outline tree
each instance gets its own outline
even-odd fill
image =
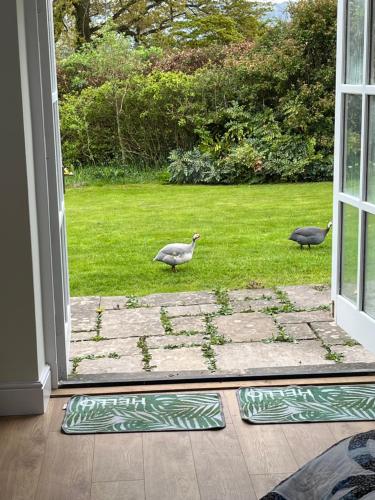
[[[114,30],[125,35],[131,39],[135,45],[142,44],[150,45],[152,44],[173,46],[185,43],[191,46],[194,35],[199,46],[211,43],[225,43],[254,38],[262,25],[261,18],[262,14],[268,10],[267,5],[254,0],[146,0],[114,0],[110,2],[103,0],[56,0],[54,4],[55,26],[55,33],[57,41],[74,30],[73,44],[76,49],[91,41],[93,37],[101,31],[105,25],[110,24]]]

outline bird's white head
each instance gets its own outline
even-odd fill
[[[200,238],[200,234],[196,233],[192,236],[194,237],[192,238],[194,242]]]
[[[332,226],[332,221],[330,221],[327,226],[327,227],[329,230]]]

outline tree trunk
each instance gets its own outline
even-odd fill
[[[76,34],[76,48],[78,48],[84,43],[91,41],[90,22],[90,0],[77,0],[73,2],[75,22]]]

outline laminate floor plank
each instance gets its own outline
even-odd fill
[[[282,425],[282,429],[285,435],[294,456],[299,467],[323,452],[337,442],[337,440],[331,431],[330,427],[325,423],[298,423],[296,424],[288,424]]]
[[[267,474],[265,475],[251,475],[251,479],[256,495],[257,500],[262,497],[272,490],[272,489],[288,476],[288,474]]]
[[[91,500],[145,500],[144,484],[144,480],[136,480],[138,481],[133,481],[101,482],[93,483],[91,493]]]
[[[283,432],[281,425],[274,425],[270,424],[264,425],[259,425],[249,424],[241,420],[241,417],[233,417],[237,435],[246,461],[249,473],[256,474],[291,473],[298,469],[298,465],[292,453],[286,438]]]
[[[336,442],[343,439],[351,436],[358,433],[365,432],[372,430],[375,430],[375,421],[359,421],[357,422],[342,422],[328,423],[329,428],[330,426],[331,431],[335,438]]]
[[[145,482],[146,500],[196,500],[200,499],[198,484],[195,470],[189,434],[188,432],[154,432],[154,433],[143,433],[143,443]]]
[[[255,494],[247,469],[246,463],[233,425],[229,423],[226,428],[219,431],[195,432],[191,432],[190,435],[201,498],[205,500],[256,500]]]
[[[48,430],[49,416],[46,415],[42,416],[33,416],[0,418],[0,500],[27,500],[34,499],[37,490],[38,480],[42,467],[45,452]]]
[[[95,435],[95,442],[93,472],[92,481],[94,482],[106,481],[143,480],[144,475],[143,466],[142,433],[116,433],[114,434],[101,434]]]
[[[50,400],[49,406],[48,410],[50,414],[49,430],[55,432],[60,432],[63,421],[65,414],[65,410],[64,408],[70,398],[66,397],[62,398],[55,398]]]
[[[94,435],[67,435],[56,432],[50,432],[47,439],[46,449],[35,500],[90,500],[94,444]]]

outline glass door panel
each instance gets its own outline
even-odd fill
[[[361,84],[363,81],[363,67],[364,45],[364,22],[365,0],[347,0],[347,20],[346,31],[347,35],[346,46],[346,51],[345,82],[349,84]]]
[[[344,146],[344,168],[343,191],[348,194],[359,197],[360,175],[361,145],[361,132],[362,110],[362,95],[354,95],[346,94],[345,99]]]
[[[364,306],[364,311],[372,317],[375,318],[375,216],[370,214],[367,215],[366,246],[365,269],[365,283]]]
[[[342,248],[341,271],[341,294],[355,304],[357,301],[357,281],[358,259],[358,231],[359,225],[358,210],[350,205],[343,204],[342,208],[343,212],[342,221]]]

